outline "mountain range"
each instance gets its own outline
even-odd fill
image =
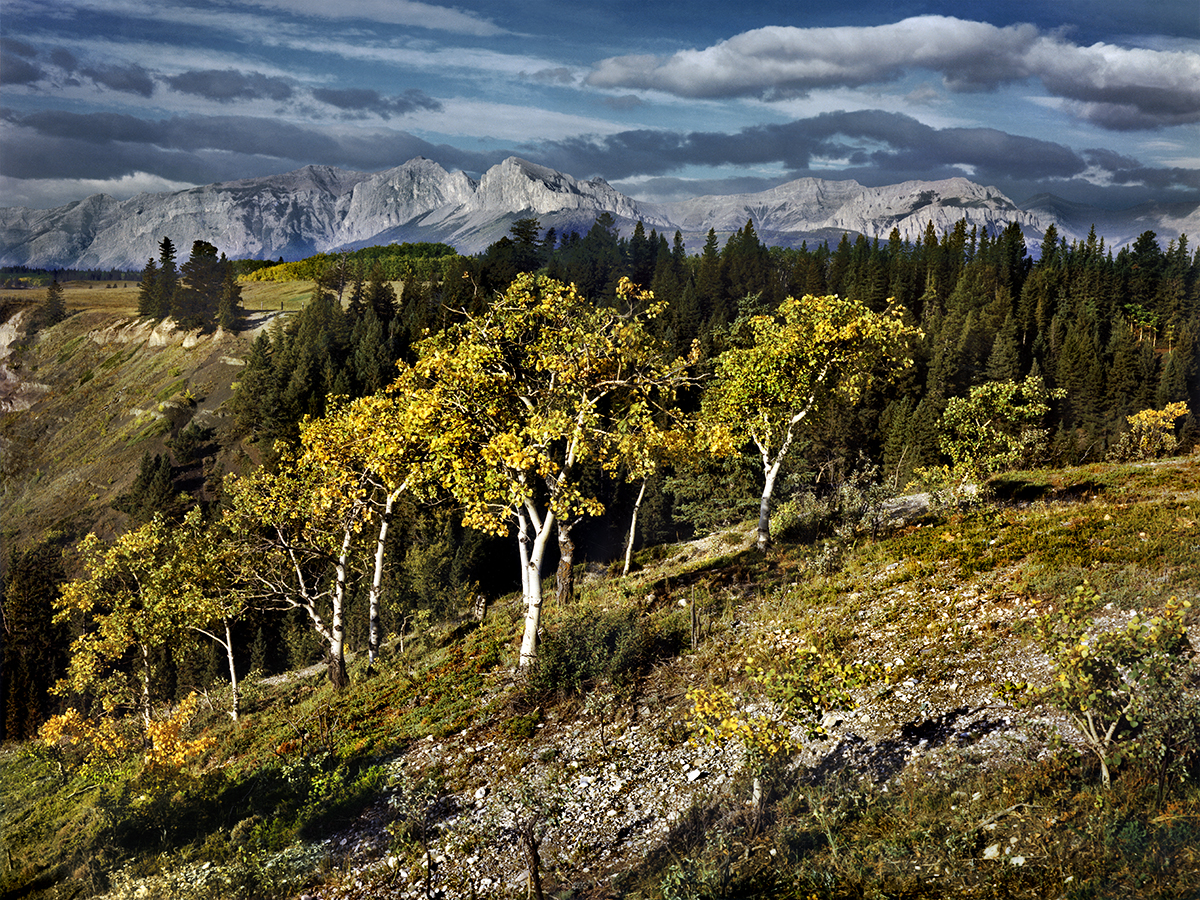
[[[420,157],[384,172],[366,173],[314,165],[280,175],[212,184],[175,192],[140,194],[123,201],[101,193],[48,211],[16,207],[0,208],[0,265],[45,268],[141,270],[166,235],[185,257],[194,240],[208,240],[231,258],[299,259],[317,252],[395,242],[443,241],[469,256],[501,238],[517,218],[532,217],[561,234],[587,231],[600,213],[609,212],[621,233],[629,234],[637,222],[671,236],[678,229],[690,251],[698,252],[710,228],[722,239],[750,222],[767,245],[798,246],[804,241],[836,243],[844,233],[886,239],[894,227],[905,240],[918,240],[931,222],[938,234],[958,221],[995,231],[1017,221],[1034,251],[1050,223],[1068,240],[1084,239],[1092,228],[1116,249],[1150,229],[1163,240],[1200,231],[1200,201],[1150,203],[1117,212],[1083,205],[1044,193],[1018,205],[998,190],[960,178],[867,187],[856,182],[804,178],[758,193],[707,196],[661,204],[640,202],[622,194],[600,178],[585,181],[512,156],[475,179]]]

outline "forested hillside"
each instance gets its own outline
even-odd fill
[[[1069,245],[1052,231],[1032,255],[1016,225],[994,235],[959,226],[916,243],[843,238],[836,247],[768,248],[748,223],[722,246],[712,232],[701,254],[686,255],[681,238],[639,228],[623,240],[603,214],[586,234],[557,234],[528,217],[476,258],[424,243],[330,255],[245,274],[202,240],[178,269],[169,237],[145,269],[124,344],[75,373],[75,355],[99,341],[95,313],[43,315],[10,351],[22,376],[48,381],[46,396],[4,418],[6,442],[33,436],[38,415],[77,398],[79,455],[53,458],[71,472],[109,451],[140,460],[93,492],[109,498],[102,517],[59,512],[34,532],[6,516],[4,595],[3,737],[29,744],[66,784],[146,790],[105,827],[145,846],[170,792],[200,792],[204,776],[189,769],[220,741],[264,767],[256,716],[270,717],[260,680],[320,663],[329,683],[322,718],[269,739],[279,757],[321,742],[323,755],[303,777],[313,799],[319,769],[364,803],[381,775],[362,755],[387,756],[418,736],[458,732],[483,716],[508,737],[529,737],[550,705],[614,690],[636,706],[642,680],[704,638],[694,596],[675,598],[671,574],[635,581],[671,545],[757,522],[757,548],[725,561],[710,549],[702,567],[718,618],[796,571],[827,577],[891,528],[883,501],[928,488],[943,505],[946,551],[992,559],[985,518],[1016,499],[1052,494],[1028,470],[1125,463],[1191,453],[1200,435],[1200,252],[1149,232],[1114,256],[1096,236]],[[842,647],[815,643],[792,692],[752,666],[740,669],[744,690],[807,700],[796,721],[848,706],[864,684],[896,684],[900,672],[834,661]],[[453,669],[467,693],[386,738],[363,708],[372,694],[437,683],[438,664]],[[330,796],[273,821],[259,802],[245,808],[244,846],[275,850],[339,817]],[[689,693],[691,738],[728,742],[737,702],[706,675],[710,693]],[[610,634],[587,652],[562,649],[572,607],[601,584],[609,585],[599,608]],[[153,384],[158,406],[129,420],[86,386],[98,376]],[[242,287],[301,279],[311,299],[290,315],[251,315]],[[1132,636],[1143,659],[1184,645],[1185,607],[1168,604],[1158,632]],[[519,674],[513,707],[503,714],[480,699],[502,660]],[[200,699],[230,715],[236,731],[183,735]],[[798,749],[784,738],[744,738],[747,759]],[[1085,540],[1055,564],[1084,576],[1095,549]],[[1030,568],[1022,604],[1064,588]],[[355,750],[333,735],[357,716],[372,720]],[[419,677],[404,644],[448,655]],[[28,461],[48,448],[26,446],[10,473],[51,475]],[[208,838],[162,826],[163,842],[200,847]],[[1173,577],[1194,594],[1189,565],[1177,559]],[[1015,566],[1037,554],[1033,544],[1005,558]],[[193,330],[174,343],[166,316]],[[206,347],[203,367],[181,348]],[[1190,745],[1168,761],[1195,760]],[[1138,599],[1162,607],[1158,590]]]

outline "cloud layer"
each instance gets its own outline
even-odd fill
[[[1111,185],[1142,186],[1157,190],[1200,189],[1200,170],[1146,167],[1131,158],[1105,150],[1075,151],[1063,144],[987,128],[931,127],[908,115],[874,110],[827,113],[786,123],[754,126],[732,133],[647,130],[628,131],[598,139],[575,139],[542,145],[542,154],[551,163],[578,173],[602,172],[615,179],[670,174],[690,166],[747,168],[781,165],[795,177],[807,176],[856,178],[872,184],[962,176],[1006,190],[1040,190],[1085,177]]]
[[[587,83],[598,88],[651,90],[688,98],[760,97],[772,101],[806,94],[816,89],[853,88],[894,81],[915,69],[937,72],[952,92],[982,91],[1037,78],[1051,95],[1068,102],[1074,115],[1113,130],[1158,128],[1200,122],[1200,53],[1118,47],[1101,43],[1081,47],[1026,23],[1004,27],[943,16],[923,16],[881,26],[820,28],[766,27],[746,32],[700,50],[681,51],[665,57],[632,54],[600,60],[587,77]]]
[[[205,183],[281,172],[311,164],[366,170],[387,169],[420,154],[476,175],[507,155],[521,155],[579,177],[603,176],[641,197],[768,187],[794,177],[853,178],[867,185],[964,175],[1017,197],[1046,190],[1094,203],[1099,192],[1114,191],[1124,199],[1183,199],[1195,195],[1200,161],[1200,31],[1175,0],[1134,12],[1126,0],[1072,0],[1020,7],[1030,21],[1013,19],[1012,4],[976,4],[967,22],[951,0],[922,0],[927,15],[895,21],[894,4],[868,0],[850,7],[734,6],[715,0],[695,0],[684,17],[668,5],[619,3],[567,8],[558,0],[502,4],[484,0],[221,0],[221,15],[194,0],[9,0],[0,45],[0,176],[8,202],[39,205],[100,188],[119,195],[140,185]],[[616,48],[639,48],[646,55],[614,56]]]

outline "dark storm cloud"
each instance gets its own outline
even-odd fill
[[[138,143],[155,143],[159,133],[154,123],[129,115],[113,113],[80,113],[52,110],[46,110],[23,115],[5,114],[7,120],[46,137],[55,138],[67,138],[97,144],[117,142]]]
[[[313,97],[321,102],[350,113],[375,114],[387,119],[392,115],[402,115],[420,109],[438,111],[442,109],[441,103],[418,89],[410,89],[400,96],[386,97],[374,90],[357,88],[341,89],[319,88],[312,91]]]
[[[64,48],[56,48],[50,52],[50,58],[53,63],[69,73],[77,72],[78,66],[78,62],[75,56],[69,51]]]
[[[772,26],[744,32],[700,50],[684,50],[665,57],[636,55],[608,58],[597,64],[586,79],[593,87],[653,90],[691,98],[761,97],[768,100],[798,96],[821,88],[853,88],[890,82],[915,69],[940,72],[946,87],[953,92],[985,91],[1036,77],[1047,92],[1068,102],[1068,109],[1083,119],[1114,130],[1160,128],[1200,121],[1200,53],[1123,47],[1103,43],[1081,46],[1027,24],[1002,27],[944,16],[923,16],[885,25],[865,27],[801,28]]]
[[[290,124],[277,119],[237,116],[184,116],[148,121],[130,115],[47,111],[23,115],[5,112],[5,175],[16,178],[116,178],[140,171],[175,181],[201,183],[283,171],[309,164],[326,164],[371,171],[396,166],[416,156],[438,159],[443,165],[478,172],[498,162],[502,155],[475,153],[426,141],[404,132],[389,131],[348,136]]]
[[[27,43],[8,37],[0,38],[0,85],[11,85],[32,84],[42,79],[46,73],[31,59],[37,55],[36,49]]]
[[[541,145],[542,159],[551,166],[583,176],[600,173],[611,179],[667,175],[689,166],[783,166],[797,177],[851,178],[875,185],[918,179],[934,179],[961,176],[1023,194],[1047,190],[1047,186],[1081,181],[1087,173],[1097,173],[1121,185],[1141,184],[1159,190],[1195,188],[1200,177],[1196,170],[1153,168],[1111,151],[1090,150],[1081,154],[1061,144],[986,128],[933,128],[901,113],[867,111],[829,113],[788,123],[753,126],[734,133],[698,132],[628,131],[598,139],[578,138]]]
[[[0,58],[7,62],[9,57],[14,56],[29,58],[36,56],[37,50],[31,45],[19,40],[9,37],[4,37],[0,39]]]
[[[23,58],[10,56],[6,54],[0,58],[0,84],[11,85],[32,84],[42,79],[45,73],[39,66]]]
[[[980,128],[934,129],[906,115],[879,111],[829,113],[788,123],[753,126],[732,134],[709,132],[675,133],[645,130],[624,132],[597,140],[580,138],[554,143],[548,148],[568,171],[604,172],[614,178],[664,174],[688,165],[744,165],[781,164],[796,171],[808,170],[816,160],[847,159],[858,165],[869,164],[883,172],[908,170],[921,167],[968,167],[996,178],[1019,174],[1030,178],[1073,177],[1087,169],[1087,160],[1061,144]]]
[[[280,101],[288,99],[294,93],[292,85],[285,79],[267,76],[257,72],[246,73],[231,69],[225,70],[209,70],[188,71],[166,79],[167,83],[177,91],[220,102],[261,99]]]
[[[79,73],[114,91],[136,94],[148,98],[153,94],[155,84],[149,72],[139,65],[130,64],[121,66],[93,66],[80,68]]]

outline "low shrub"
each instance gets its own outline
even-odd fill
[[[635,608],[620,608],[606,611],[582,610],[574,612],[542,640],[536,665],[529,679],[528,688],[533,697],[580,694],[591,682],[608,681],[618,687],[627,685],[647,672],[655,663],[680,653],[690,642],[690,622],[685,614],[678,612],[649,616]]]

